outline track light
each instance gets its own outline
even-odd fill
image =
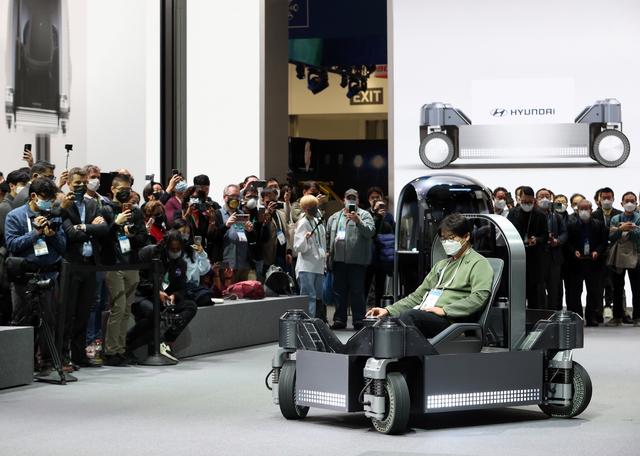
[[[314,95],[320,92],[325,89],[329,86],[328,79],[328,74],[326,70],[321,70],[309,68],[307,76],[308,88]]]
[[[302,64],[296,64],[295,69],[296,67],[296,77],[301,80],[305,78],[305,66]]]
[[[348,74],[346,71],[342,71],[341,74],[341,80],[340,85],[342,88],[346,88],[348,84]]]
[[[348,88],[346,96],[350,99],[352,98],[363,90],[362,88],[360,76],[355,75],[349,78],[348,84]]]

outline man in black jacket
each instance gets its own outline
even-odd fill
[[[535,207],[534,191],[531,187],[525,186],[521,188],[520,204],[508,214],[508,219],[515,226],[522,238],[525,245],[526,255],[526,291],[528,308],[540,308],[544,305],[543,284],[542,258],[548,239],[548,231],[546,217],[544,213]]]
[[[105,205],[103,209],[104,217],[109,226],[109,233],[105,237],[102,254],[102,261],[107,264],[121,264],[126,265],[139,263],[138,255],[139,249],[145,245],[147,240],[147,233],[142,212],[130,202],[132,197],[131,186],[131,178],[126,175],[116,175],[113,180],[111,190],[114,198],[110,205]],[[115,366],[127,365],[127,360],[125,354],[126,345],[125,340],[131,313],[131,307],[139,280],[139,271],[135,270],[108,271],[105,279],[110,295],[111,309],[105,341],[105,364]]]
[[[582,200],[578,205],[578,219],[574,222],[570,223],[568,229],[568,250],[570,254],[568,258],[569,265],[568,272],[567,305],[568,309],[583,316],[581,297],[584,281],[587,289],[587,299],[585,311],[585,321],[587,326],[598,326],[598,322],[602,320],[602,280],[605,267],[604,263],[608,240],[608,231],[601,222],[592,216],[592,204],[587,200]]]
[[[607,230],[610,228],[610,222],[613,217],[623,212],[613,207],[614,199],[614,191],[608,187],[604,187],[599,190],[597,203],[598,207],[592,214],[592,218],[601,222]],[[612,308],[613,298],[613,269],[605,267],[603,272],[604,276],[603,286],[605,307]],[[603,321],[603,315],[599,315],[598,319],[601,324]],[[603,256],[607,257],[609,245]],[[623,300],[625,299],[623,289]]]
[[[67,250],[64,258],[72,265],[73,269],[68,282],[69,287],[65,316],[64,345],[65,353],[71,356],[64,361],[67,366],[69,362],[81,366],[88,366],[89,362],[85,354],[85,348],[87,325],[91,307],[95,297],[96,279],[96,272],[83,269],[83,265],[92,266],[99,264],[100,246],[100,241],[108,234],[109,228],[102,216],[95,200],[84,197],[87,189],[87,174],[82,168],[72,168],[69,172],[69,184],[71,191],[65,197],[61,204],[61,212],[63,223],[63,228],[67,237]]]

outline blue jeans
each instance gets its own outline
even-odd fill
[[[96,288],[95,299],[91,306],[89,320],[88,319],[86,342],[88,346],[97,339],[103,339],[102,330],[102,314],[105,309],[108,290],[106,289],[105,282],[105,277],[106,273],[102,271],[98,271],[96,274]]]
[[[333,262],[333,281],[334,295],[336,302],[336,311],[334,315],[334,322],[347,323],[347,307],[350,302],[352,313],[352,318],[354,323],[359,323],[364,319],[366,306],[364,296],[365,277],[367,266],[354,264],[347,264],[343,262]]]
[[[299,279],[300,295],[308,295],[308,313],[311,318],[315,318],[316,314],[316,300],[322,300],[323,278],[325,277],[321,274],[307,272],[299,272],[298,281]]]

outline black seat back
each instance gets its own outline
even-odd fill
[[[478,322],[482,328],[483,332],[483,343],[486,338],[486,326],[489,313],[494,301],[495,301],[496,295],[499,288],[505,261],[499,258],[494,258],[488,257],[487,259],[493,270],[493,279],[491,292],[486,305],[481,314]]]

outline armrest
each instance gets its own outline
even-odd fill
[[[428,341],[438,350],[438,345],[452,341],[467,331],[471,331],[475,332],[479,340],[482,342],[482,328],[480,324],[476,323],[454,323],[432,338]]]

